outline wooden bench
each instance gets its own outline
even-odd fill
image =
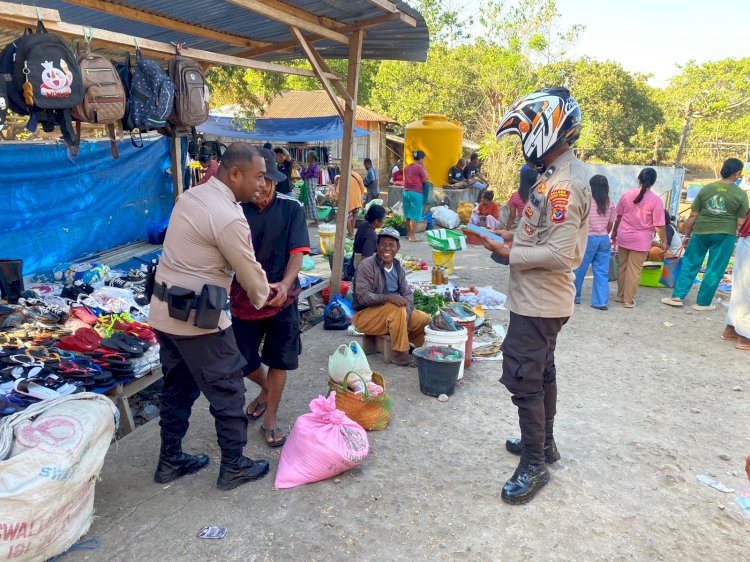
[[[119,384],[104,394],[112,399],[120,413],[120,425],[123,431],[124,436],[134,431],[135,425],[130,407],[129,408],[128,398],[145,389],[163,377],[160,366],[142,377],[125,384]]]

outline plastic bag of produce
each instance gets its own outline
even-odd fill
[[[349,372],[353,371],[357,373],[367,382],[371,381],[372,377],[372,371],[363,349],[357,341],[352,341],[348,344],[341,344],[329,357],[328,369],[330,378],[339,384],[343,384],[344,379]]]
[[[473,204],[462,200],[459,204],[457,212],[460,218],[462,224],[468,224],[471,218],[474,208]]]
[[[458,214],[449,208],[444,206],[436,207],[431,209],[434,224],[439,227],[450,229],[456,228],[460,226],[461,220]]]

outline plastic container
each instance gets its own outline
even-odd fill
[[[421,150],[426,154],[425,167],[430,180],[435,186],[439,186],[447,182],[449,169],[461,158],[464,133],[464,128],[460,122],[452,120],[443,115],[435,114],[425,114],[421,120],[410,123],[405,128],[404,164],[408,166],[413,160],[412,155],[414,151]]]
[[[464,368],[470,368],[473,354],[473,337],[476,325],[477,316],[473,316],[463,320],[456,320],[454,319],[457,325],[467,330],[467,338],[464,353]]]
[[[332,207],[328,206],[319,206],[321,205],[317,206],[317,213],[318,219],[323,221],[327,220],[332,211]]]
[[[333,250],[335,242],[336,228],[336,224],[321,224],[318,228],[319,233],[321,253],[324,254],[329,250]]]
[[[445,252],[450,251],[457,251],[466,249],[466,238],[462,233],[458,233],[447,229],[436,229],[425,232],[428,244],[433,250]]]
[[[453,332],[449,332],[434,330],[428,326],[425,329],[425,339],[424,346],[429,347],[433,345],[454,348],[464,354],[468,337],[468,332],[465,327],[458,331]],[[458,374],[458,379],[462,379],[464,372],[464,362],[462,359]]]
[[[453,273],[455,261],[455,252],[439,252],[433,250],[433,261],[435,266],[441,266],[445,267],[448,275],[452,275]]]
[[[454,394],[456,383],[459,378],[459,371],[463,366],[463,352],[459,351],[460,358],[453,360],[438,361],[429,359],[433,346],[426,346],[413,350],[413,355],[416,359],[420,387],[420,391],[426,395],[436,397],[442,394],[450,396]],[[452,349],[439,346],[436,346],[438,351],[445,353],[450,353]]]
[[[646,262],[642,270],[639,286],[661,288],[665,288],[665,286],[660,283],[660,279],[663,267],[663,263],[650,262]]]

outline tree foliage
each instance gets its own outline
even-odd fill
[[[566,54],[584,28],[578,25],[563,28],[555,0],[487,0],[476,15],[479,25],[474,27],[455,0],[410,0],[425,18],[431,39],[426,63],[395,61],[362,61],[358,102],[395,119],[402,127],[429,113],[441,113],[464,124],[467,138],[481,145],[480,153],[495,191],[506,197],[517,184],[517,173],[522,161],[517,140],[510,139],[495,140],[495,128],[514,100],[539,87],[567,86],[580,104],[584,128],[576,147],[582,157],[606,162],[644,164],[652,159],[667,165],[674,160],[686,122],[689,126],[683,159],[687,167],[715,168],[724,158],[741,154],[740,144],[750,140],[750,58],[729,59],[701,64],[687,62],[666,88],[653,88],[648,84],[649,76],[626,71],[619,63],[588,58],[569,59]],[[265,74],[246,69],[212,69],[208,77],[213,89],[212,106],[238,104],[253,114],[281,90],[316,90],[322,87],[314,78]],[[346,77],[347,61],[328,60],[331,71]],[[311,68],[305,60],[288,64]]]

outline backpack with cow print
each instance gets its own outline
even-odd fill
[[[75,139],[70,110],[82,102],[84,95],[80,69],[75,56],[65,41],[59,36],[48,33],[41,20],[37,23],[37,32],[25,35],[16,41],[16,48],[13,72],[14,87],[20,92],[25,106],[25,113],[31,116],[29,127],[33,131],[36,123],[41,124],[45,132],[52,132],[58,125],[67,144],[74,145]]]

